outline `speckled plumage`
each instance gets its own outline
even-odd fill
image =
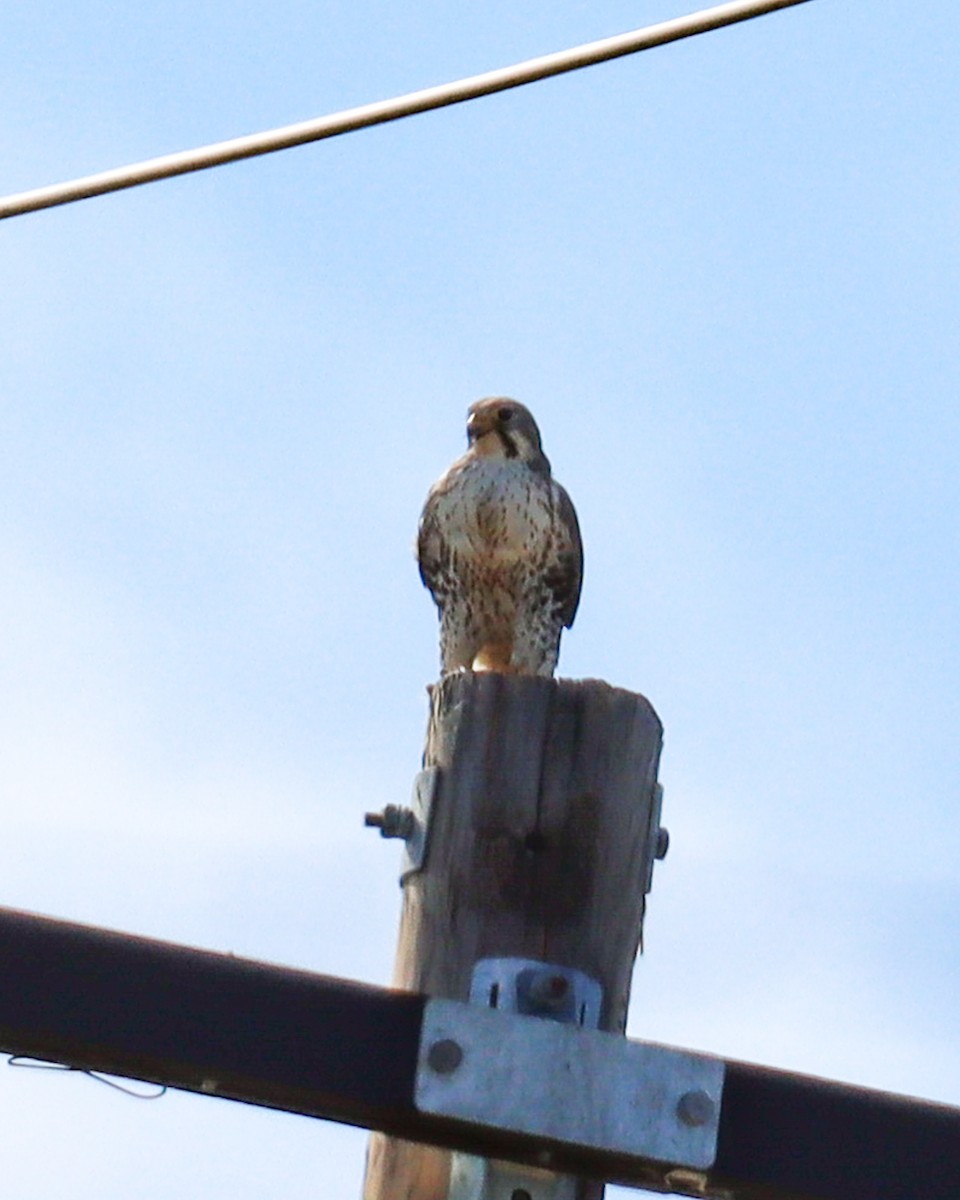
[[[556,666],[562,628],[571,626],[579,603],[582,575],[582,544],[575,510],[565,490],[553,480],[534,417],[523,405],[503,397],[480,400],[468,410],[468,452],[453,464],[429,492],[420,520],[417,550],[421,576],[439,608],[441,667],[444,674],[462,669],[493,670],[551,677]]]

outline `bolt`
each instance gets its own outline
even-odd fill
[[[538,966],[525,968],[518,972],[515,982],[518,1012],[561,1021],[574,1019],[575,997],[571,978],[554,968]]]
[[[712,1118],[714,1114],[714,1101],[707,1092],[701,1089],[697,1089],[685,1093],[681,1096],[677,1104],[677,1114],[681,1122],[690,1127],[698,1127],[707,1124]]]
[[[657,860],[663,860],[666,856],[668,851],[670,839],[669,831],[664,827],[660,827],[657,832],[654,855]]]
[[[427,1061],[431,1069],[438,1074],[444,1075],[453,1073],[460,1065],[463,1059],[463,1049],[457,1042],[451,1039],[442,1039],[433,1043],[428,1050]]]
[[[366,827],[380,828],[381,836],[385,838],[400,838],[406,840],[410,838],[415,828],[415,815],[411,809],[402,806],[392,805],[387,805],[382,812],[372,812],[365,814],[364,822]]]
[[[546,972],[538,972],[531,979],[528,986],[530,999],[536,1004],[548,1009],[558,1008],[565,1003],[570,987],[569,980],[563,975]]]

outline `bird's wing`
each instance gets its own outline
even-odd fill
[[[463,460],[459,460],[433,485],[428,494],[419,520],[417,543],[417,556],[422,583],[430,590],[439,605],[442,600],[449,583],[445,569],[449,562],[449,550],[439,515],[440,506],[447,492],[457,483],[463,467]]]
[[[418,528],[417,555],[420,576],[423,584],[435,595],[442,556],[443,539],[436,518],[436,498],[432,489],[428,496],[421,514]]]
[[[579,603],[582,585],[583,569],[583,545],[576,511],[568,494],[563,487],[553,481],[559,523],[563,536],[558,547],[557,561],[549,572],[547,581],[553,595],[554,601],[566,627],[572,626]]]

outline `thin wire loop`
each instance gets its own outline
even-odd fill
[[[11,1055],[8,1059],[8,1065],[15,1068],[36,1069],[71,1072],[82,1074],[95,1081],[112,1088],[132,1098],[142,1100],[159,1100],[168,1090],[166,1085],[155,1085],[159,1090],[152,1092],[143,1092],[119,1083],[103,1074],[86,1068],[81,1068],[67,1064],[32,1058],[21,1055]]]

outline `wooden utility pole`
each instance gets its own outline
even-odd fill
[[[476,965],[491,960],[528,960],[584,974],[602,989],[593,1027],[620,1033],[625,1029],[632,968],[640,941],[653,860],[665,852],[665,833],[660,830],[657,773],[662,737],[661,723],[645,698],[598,681],[575,681],[468,672],[447,677],[431,690],[431,711],[423,764],[434,792],[425,825],[426,853],[422,866],[406,874],[394,986],[430,995],[502,1006],[498,983],[478,986]],[[377,1135],[370,1139],[364,1200],[448,1200],[451,1156],[447,1151]],[[603,1183],[582,1182],[563,1194],[586,1200],[602,1198]],[[546,984],[565,998],[567,984],[546,974]]]

